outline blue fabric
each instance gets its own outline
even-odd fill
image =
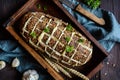
[[[20,61],[20,66],[19,66],[16,68],[19,72],[24,73],[24,71],[28,70],[29,69],[33,69],[37,70],[38,73],[40,78],[38,79],[41,80],[53,80],[53,78],[49,75],[47,71],[43,69],[43,67],[39,64],[37,62],[24,48],[23,50],[23,46],[22,48],[19,43],[18,43],[14,40],[0,40],[0,60],[3,60],[9,63],[10,65],[12,61],[16,56]]]
[[[106,25],[105,26],[101,26],[97,25],[93,22],[89,20],[83,16],[76,12],[72,10],[68,7],[63,4],[64,7],[75,17],[78,21],[79,22],[93,35],[100,43],[108,52],[111,50],[115,43],[116,42],[120,42],[120,26],[115,17],[111,12],[105,11],[101,9],[100,8],[95,10],[89,9],[86,5],[82,4],[81,4],[84,8],[93,13],[99,17],[103,17],[105,19],[106,23]],[[41,67],[42,66],[38,64],[37,61],[36,62],[30,54],[29,56],[29,53],[24,50],[15,40],[0,40],[0,60],[4,60],[9,63],[11,64],[11,61],[16,57],[20,60],[20,64],[21,63],[19,67],[17,67],[17,70],[22,73],[27,70],[30,69],[36,69],[38,71],[40,78],[39,80],[50,80],[54,79]],[[80,3],[75,0],[69,0],[76,4],[77,4]]]
[[[79,13],[74,10],[73,10],[65,5],[63,3],[64,8],[68,10],[66,11],[69,11],[70,14],[76,18],[78,22],[84,26],[99,42],[109,53],[110,51],[113,47],[115,43],[116,42],[120,42],[120,25],[117,21],[115,17],[112,12],[106,11],[104,10],[99,8],[94,10],[89,8],[89,7],[82,3],[77,2],[77,0],[68,0],[75,4],[78,5],[76,4],[81,4],[82,7],[90,12],[94,14],[98,17],[100,18],[104,18],[104,19],[106,23],[106,24],[105,26],[101,26],[96,24],[92,21],[83,16]]]

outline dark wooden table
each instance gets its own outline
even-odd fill
[[[120,61],[119,63],[120,59],[120,43],[116,43],[116,44],[110,52],[108,58],[103,62],[104,66],[101,71],[100,71],[90,80],[120,80]],[[0,0],[0,39],[4,40],[7,39],[13,39],[11,35],[9,35],[9,34],[6,30],[2,28],[2,23],[3,25],[4,21],[6,21],[9,16],[10,16],[25,3],[28,0]],[[108,10],[114,13],[119,23],[120,23],[120,11],[119,7],[120,3],[120,0],[102,0],[101,8],[106,9],[104,10]],[[7,64],[7,67],[3,70],[0,71],[0,80],[20,80],[21,74],[16,70],[12,68],[11,68],[10,64]]]

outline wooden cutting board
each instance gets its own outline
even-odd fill
[[[19,33],[18,26],[17,26],[18,24],[17,23],[19,20],[25,13],[33,11],[40,11],[51,15],[61,19],[66,22],[68,22],[75,26],[76,29],[85,36],[92,42],[93,46],[93,53],[92,58],[88,63],[83,66],[77,68],[77,70],[84,74],[85,75],[90,78],[97,72],[102,68],[102,64],[101,63],[105,58],[106,56],[107,58],[107,53],[90,33],[79,23],[77,21],[74,17],[69,14],[59,2],[58,0],[29,0],[26,4],[19,9],[16,13],[11,16],[7,22],[6,21],[5,27],[8,32],[23,46],[36,60],[37,61],[49,72],[54,79],[59,80],[65,80],[68,78],[66,77],[61,73],[57,73],[43,58],[32,48],[28,45],[29,44],[25,42]],[[70,80],[72,80],[75,79],[73,80],[79,79],[77,76],[75,76]]]

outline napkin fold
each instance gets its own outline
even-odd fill
[[[24,48],[20,46],[20,45],[17,41],[13,40],[0,40],[0,60],[3,60],[9,63],[10,65],[12,63],[13,59],[17,57],[18,58],[20,62],[20,67],[19,65],[16,69],[21,73],[24,73],[25,71],[30,69],[34,69],[38,72],[39,76],[39,80],[53,80],[53,79],[45,69],[38,63],[37,62]]]
[[[96,15],[97,17],[102,18],[104,19],[106,24],[103,26],[101,26],[99,25],[87,18],[82,15],[74,10],[73,10],[64,4],[62,4],[67,11],[73,16],[77,19],[78,22],[86,28],[86,30],[87,30],[91,33],[94,38],[95,36],[96,41],[97,39],[101,45],[109,52],[110,52],[110,51],[113,47],[115,44],[115,42],[120,42],[120,25],[117,21],[113,13],[109,11],[106,11],[100,8],[94,9],[89,8],[88,6],[82,3],[77,1],[78,0],[68,0],[75,4],[78,5],[76,4],[80,4],[83,8],[92,13]]]

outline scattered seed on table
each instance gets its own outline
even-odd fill
[[[108,73],[103,74],[106,76],[107,74]]]
[[[115,65],[117,64],[112,64],[113,67],[117,66]]]
[[[100,76],[96,75],[96,79],[97,78]]]
[[[107,65],[109,65],[109,62],[107,62]]]

